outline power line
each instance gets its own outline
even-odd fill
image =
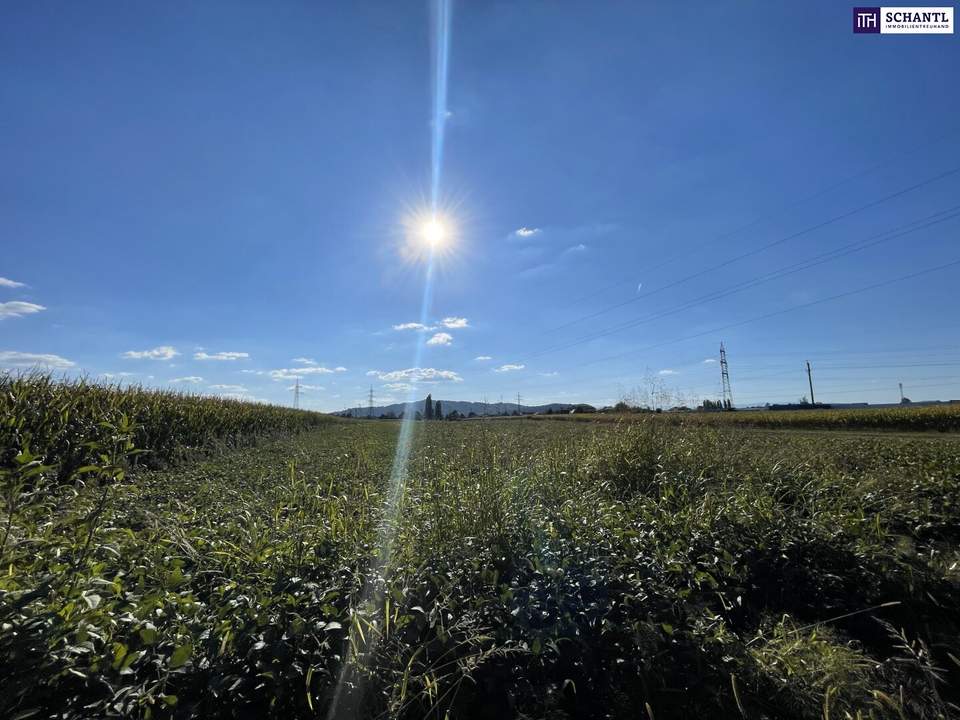
[[[696,307],[823,264],[876,245],[932,226],[960,216],[960,204],[898,227],[843,246],[742,282],[721,290],[714,291],[669,309],[631,320],[597,331],[568,342],[553,346],[520,358],[518,362],[537,358],[550,353],[571,348],[604,337]]]
[[[640,348],[639,351],[652,349],[688,340],[767,319],[798,310],[829,302],[915,278],[960,264],[960,259],[947,263],[868,285],[863,287],[783,309],[680,338],[674,339]],[[638,351],[632,350],[627,353],[622,353],[586,362],[579,366],[586,366],[620,358]]]
[[[872,387],[831,389],[824,393],[828,396],[832,395],[845,394],[864,393],[881,391],[893,388],[887,388],[874,386]],[[907,389],[915,388],[952,387],[960,386],[960,378],[956,382],[921,383],[911,383]],[[769,397],[769,393],[746,394],[747,399],[753,399],[763,397]],[[821,395],[825,394],[821,391]]]
[[[960,351],[960,345],[939,345],[925,347],[913,346],[906,348],[892,348],[865,350],[842,350],[838,349],[816,350],[808,352],[806,348],[801,349],[777,352],[751,353],[751,357],[776,357],[801,355],[805,351],[809,356],[830,355],[862,355],[908,353],[926,353],[930,351]]]
[[[832,369],[863,369],[886,368],[900,368],[923,367],[950,367],[960,365],[960,362],[935,362],[931,363],[909,363],[899,364],[867,365],[822,365],[821,368]]]
[[[896,381],[905,379],[900,376],[859,376],[838,378],[834,377],[826,378],[821,377],[817,383],[822,393],[824,388],[829,389],[834,389],[847,387],[851,381],[862,380],[868,380],[872,382],[883,381]],[[930,380],[936,380],[940,381],[960,379],[956,372],[949,375],[931,376],[908,379],[909,382],[924,382]],[[703,385],[688,385],[681,389],[693,391],[715,391],[715,385]],[[791,375],[795,377],[800,373],[805,372],[805,367],[798,367],[791,371]],[[755,396],[758,392],[740,392],[739,396]],[[748,386],[753,387],[755,381],[744,381]],[[770,390],[760,390],[761,393],[768,393]],[[790,383],[789,379],[782,382]]]
[[[752,227],[784,210],[798,206],[824,195],[852,181],[870,174],[892,163],[897,158],[914,154],[917,150],[897,153],[883,161],[842,179],[797,201],[782,204],[775,211],[761,214],[746,224],[689,247],[685,252],[676,254],[646,269],[649,274],[677,260],[688,255],[693,251],[734,236]],[[575,299],[572,303],[579,303],[615,288],[628,284],[635,284],[636,278],[630,278],[610,284],[605,287]],[[951,138],[956,134],[960,127],[955,127],[941,138]]]
[[[547,332],[553,332],[612,311],[686,282],[716,271],[741,260],[840,221],[945,178],[960,172],[960,165],[937,175],[841,214],[736,256],[704,270],[692,274],[668,284],[556,327]]]

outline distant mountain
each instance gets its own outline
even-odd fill
[[[553,413],[567,413],[579,405],[560,403],[553,403],[534,406],[511,403],[488,403],[468,401],[447,400],[439,399],[444,416],[455,411],[462,415],[468,416],[471,412],[478,416],[488,416],[511,415],[519,410],[520,414]],[[352,417],[367,417],[371,414],[375,417],[392,414],[399,417],[400,413],[409,411],[406,403],[397,403],[383,406],[373,406],[372,411],[367,407],[356,407],[337,412],[336,415]],[[425,413],[425,398],[409,404],[413,412]]]

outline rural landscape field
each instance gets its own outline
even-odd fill
[[[960,436],[927,428],[922,432],[764,430],[690,416],[675,424],[653,414],[611,422],[569,422],[521,418],[419,423],[404,486],[392,488],[390,470],[401,422],[334,419],[314,413],[177,395],[52,383],[42,376],[1,381],[3,485],[1,668],[3,717],[356,717],[943,718],[956,716],[960,682]],[[960,409],[940,416],[953,430]]]
[[[203,0],[199,2],[33,0],[0,7],[0,720],[960,720],[960,98],[951,69],[960,68],[953,7],[860,7],[829,0],[784,3],[636,0]]]

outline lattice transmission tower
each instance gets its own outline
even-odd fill
[[[733,402],[729,374],[728,363],[724,344],[721,341],[720,348],[720,361],[722,385],[723,401],[724,410],[733,410]]]

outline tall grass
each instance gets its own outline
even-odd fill
[[[194,451],[219,445],[236,446],[260,437],[314,428],[331,421],[329,417],[316,413],[242,401],[141,388],[98,385],[85,380],[59,381],[46,374],[30,373],[21,375],[0,374],[0,468],[11,468],[17,453],[26,449],[45,463],[55,465],[59,479],[64,482],[80,467],[96,463],[99,455],[98,445],[112,434],[114,426],[126,421],[131,428],[131,443],[143,452],[136,461],[155,467],[183,457]]]

